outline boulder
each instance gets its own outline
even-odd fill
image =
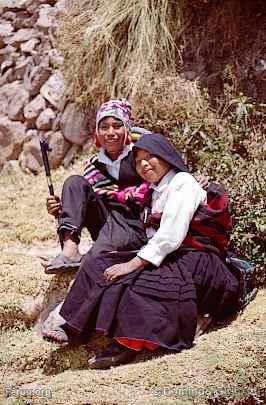
[[[25,105],[29,102],[29,94],[22,85],[18,88],[18,90],[10,100],[9,102],[8,115],[9,119],[22,121],[24,120],[23,110]]]
[[[63,163],[63,164],[66,169],[75,158],[78,154],[78,151],[79,153],[81,147],[78,145],[73,144],[67,152],[64,158]]]
[[[14,21],[14,20],[16,17],[16,13],[11,11],[6,11],[8,12],[3,13],[1,17],[3,18],[1,19],[7,20]]]
[[[54,13],[53,8],[49,5],[44,5],[40,7],[39,12],[39,17],[36,23],[36,25],[38,28],[46,33],[48,33],[48,30],[54,26],[55,26]]]
[[[27,41],[33,38],[37,38],[41,35],[40,34],[38,31],[38,30],[31,28],[24,28],[20,29],[13,35],[4,38],[4,42],[18,49],[21,44],[22,43]]]
[[[36,46],[40,43],[40,39],[38,38],[33,38],[28,41],[24,43],[21,44],[21,50],[22,52],[32,54],[36,52],[35,49]]]
[[[29,103],[24,107],[24,116],[27,121],[27,124],[28,128],[34,128],[36,120],[40,114],[46,107],[46,103],[44,99],[41,95],[38,95]]]
[[[15,78],[15,80],[21,80],[23,79],[25,75],[29,64],[32,64],[32,59],[30,58],[25,58],[17,61],[17,62],[13,69],[13,74]]]
[[[50,77],[45,84],[41,87],[40,92],[40,93],[43,97],[45,99],[53,106],[58,110],[62,110],[64,103],[63,98],[65,90],[65,85],[62,73],[61,72],[57,72],[50,76]]]
[[[0,88],[0,115],[8,115],[9,105],[10,107],[10,102],[20,90],[21,88],[21,83],[17,81],[14,82],[6,84],[1,87]]]
[[[46,82],[49,77],[51,73],[51,69],[49,67],[41,65],[32,67],[27,70],[27,72],[24,77],[24,83],[25,87],[29,92],[30,95],[33,96],[37,95],[39,92],[44,83]]]
[[[64,60],[64,59],[56,49],[53,48],[48,51],[49,61],[50,66],[52,66],[54,68],[59,68],[63,66]]]
[[[57,0],[56,4],[54,5],[54,9],[56,13],[56,15],[61,16],[59,15],[64,15],[66,13],[69,1],[70,0]]]
[[[19,11],[16,13],[16,17],[13,22],[13,24],[16,30],[18,30],[24,28],[30,28],[34,26],[34,24],[29,24],[28,20],[30,20],[31,14],[30,14],[26,11],[22,10],[24,11]]]
[[[45,133],[42,136],[47,139],[48,142],[51,148],[51,150],[49,153],[49,160],[51,168],[54,169],[60,166],[61,165],[66,154],[70,147],[70,145],[64,138],[63,134],[59,131],[56,132],[50,131]]]
[[[22,152],[19,157],[19,162],[22,170],[29,170],[34,173],[38,173],[40,171],[43,164],[42,159],[39,140],[39,136],[47,140],[51,148],[48,156],[51,169],[54,169],[60,166],[64,158],[66,152],[70,146],[65,140],[63,136],[59,131],[57,132],[50,131],[46,132],[40,131],[38,134],[37,131],[32,131],[33,137],[29,141],[24,143]]]
[[[78,109],[74,103],[69,103],[66,107],[62,115],[60,123],[61,130],[65,138],[70,142],[77,145],[81,146],[85,144],[88,138],[88,127],[87,129],[88,119],[87,114]]]
[[[41,113],[37,119],[36,121],[36,125],[37,129],[42,130],[51,130],[53,125],[53,121],[55,120],[56,116],[55,112],[50,108],[48,108],[41,112]]]
[[[9,160],[3,165],[3,169],[1,171],[1,176],[17,175],[21,175],[22,171],[20,167],[19,162],[18,160]]]
[[[15,122],[10,120],[6,117],[2,117],[0,120],[0,168],[9,160],[17,160],[22,149],[22,145],[25,139],[26,129],[24,124],[20,122]]]
[[[10,54],[12,54],[13,51],[15,51],[15,48],[9,45],[8,46],[4,47],[6,48],[0,49],[0,63],[1,65],[4,61],[4,60],[8,58]],[[1,39],[0,41],[1,43]]]
[[[42,159],[40,149],[40,145],[39,141],[38,132],[36,131],[31,131],[33,132],[32,137],[29,141],[25,142],[23,146],[23,149],[19,157],[19,162],[20,166],[23,171],[29,170],[34,173],[38,173],[41,169],[42,165]]]
[[[14,28],[10,21],[4,21],[0,22],[0,39],[4,39],[5,37],[9,37],[12,33],[14,30]]]

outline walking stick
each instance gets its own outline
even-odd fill
[[[51,150],[51,149],[47,141],[42,139],[40,139],[40,144],[45,171],[50,196],[54,196],[54,189],[53,187],[51,175],[49,162],[48,158],[48,154],[47,152]]]

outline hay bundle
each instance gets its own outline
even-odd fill
[[[175,38],[179,31],[181,15],[178,1],[160,0],[100,0],[75,0],[63,21],[58,34],[59,46],[65,58],[65,75],[70,87],[71,98],[84,106],[91,105],[98,106],[100,102],[112,96],[141,96],[141,89],[159,72],[164,72],[165,76],[174,75],[177,52],[175,45]]]

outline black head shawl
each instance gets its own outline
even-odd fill
[[[133,151],[135,156],[137,149],[142,149],[151,153],[162,159],[170,164],[174,168],[178,171],[184,172],[188,172],[188,169],[185,164],[182,158],[175,148],[164,136],[160,134],[156,134],[152,133],[153,134],[145,134],[134,144]]]

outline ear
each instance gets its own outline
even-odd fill
[[[128,145],[132,142],[132,138],[129,132],[127,131],[126,137],[125,140],[125,144]]]
[[[99,139],[97,135],[96,130],[93,132],[94,143],[95,141],[95,146],[98,148],[102,147],[101,146]]]

